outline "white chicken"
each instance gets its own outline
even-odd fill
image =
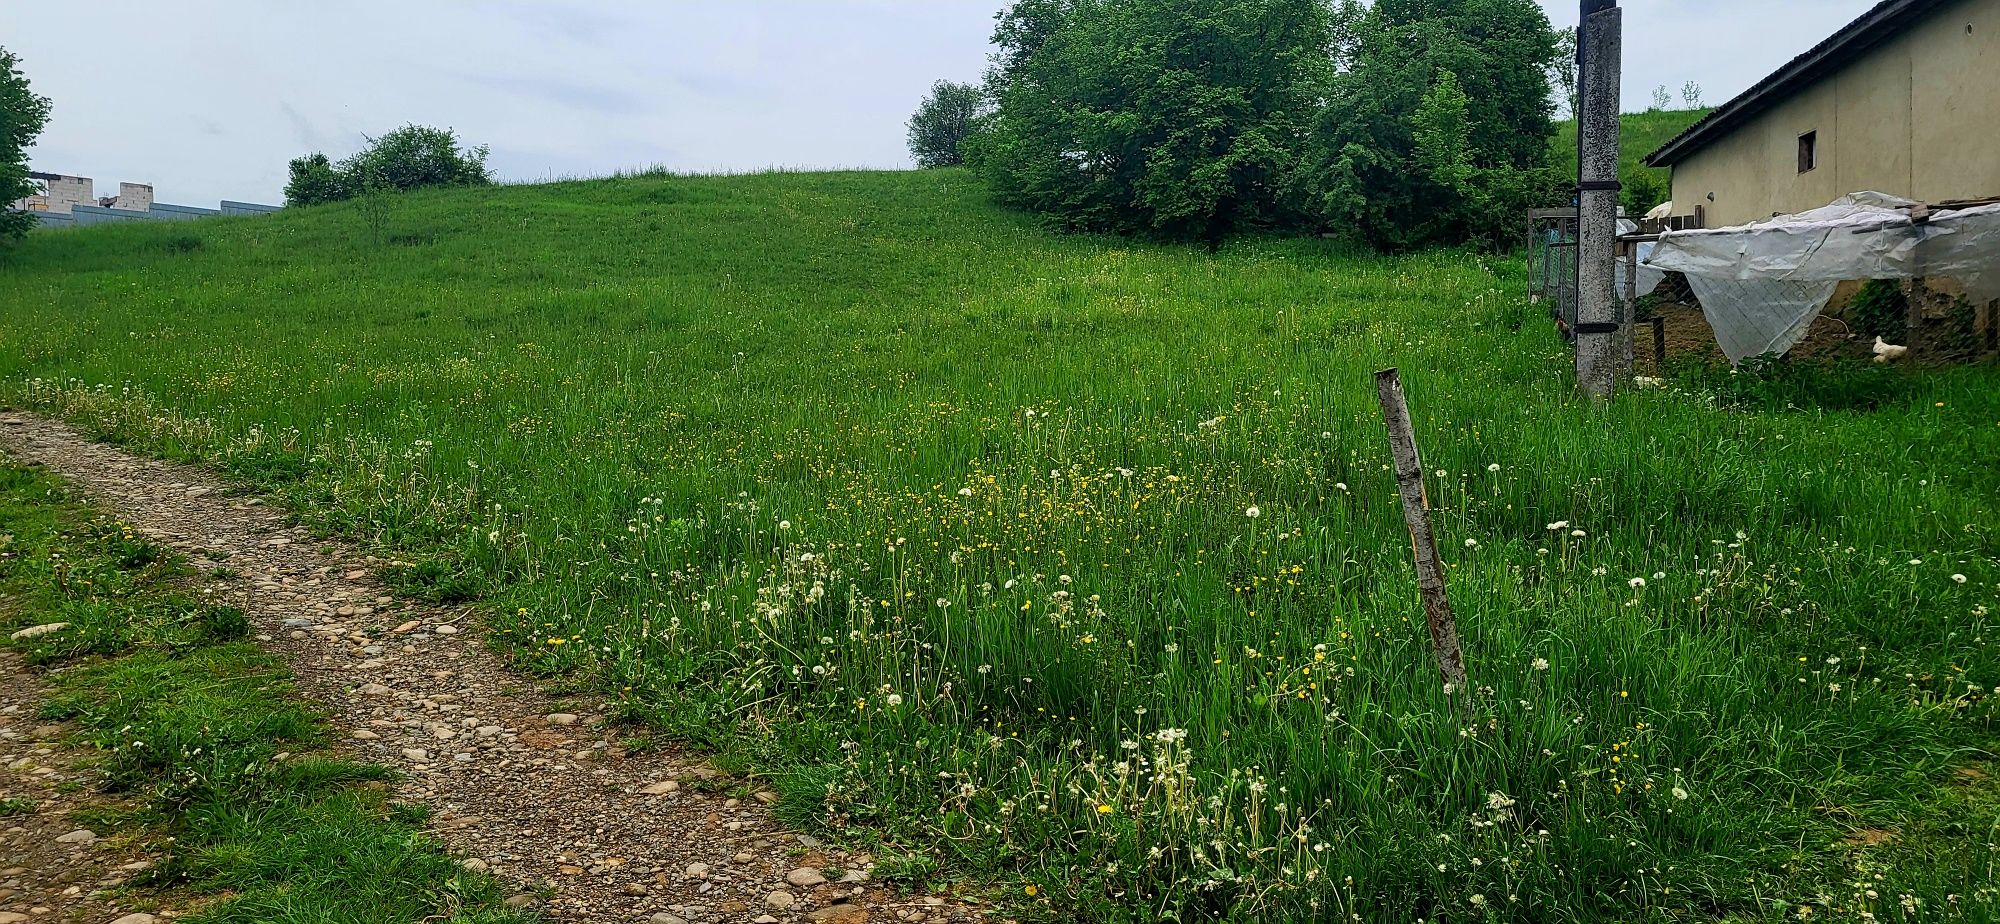
[[[1902,360],[1908,353],[1910,349],[1906,346],[1889,344],[1882,337],[1878,336],[1875,341],[1872,349],[1877,363],[1888,363]]]
[[[1650,211],[1645,215],[1645,219],[1651,221],[1663,220],[1669,217],[1673,214],[1674,204],[1671,200],[1659,205]]]

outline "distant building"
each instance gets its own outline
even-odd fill
[[[1672,167],[1674,215],[1699,216],[1706,227],[1722,227],[1815,208],[1848,193],[1871,190],[1931,203],[2000,195],[2000,147],[1993,142],[2000,119],[2000,0],[1887,0],[1712,113],[1647,157],[1648,166]]]
[[[94,193],[94,181],[88,177],[35,172],[29,176],[42,186],[42,191],[10,204],[13,208],[34,213],[49,227],[70,227],[128,220],[182,220],[221,215],[256,215],[279,211],[280,207],[224,200],[218,210],[155,202],[153,187],[148,184],[120,182],[118,196],[97,198]]]
[[[30,172],[29,177],[42,185],[43,191],[13,203],[14,208],[27,211],[65,215],[70,214],[73,206],[80,204],[96,204],[92,178],[36,172]]]

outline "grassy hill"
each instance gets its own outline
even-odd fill
[[[1906,893],[1942,920],[1991,920],[1995,742],[2000,551],[2000,369],[1970,368],[1913,376],[1880,368],[1707,377],[1597,405],[1574,397],[1564,345],[1525,301],[1520,265],[1456,252],[1380,258],[1317,240],[1239,240],[1218,252],[1049,233],[992,206],[964,172],[624,178],[398,197],[378,231],[350,204],[176,225],[133,224],[36,234],[0,264],[0,402],[62,416],[141,448],[218,465],[286,500],[305,522],[393,549],[407,591],[476,603],[499,643],[526,668],[607,697],[634,723],[713,747],[772,775],[792,821],[836,838],[884,838],[882,874],[969,873],[1017,913],[1049,920],[1214,920],[1765,921],[1803,904],[1893,920]],[[1475,689],[1445,692],[1432,665],[1370,373],[1390,365],[1406,372]]]
[[[1624,114],[1621,118],[1620,156],[1620,177],[1629,187],[1625,205],[1629,213],[1641,214],[1671,196],[1671,170],[1644,167],[1642,160],[1712,111],[1709,107],[1695,110],[1663,110]],[[1577,130],[1575,121],[1559,122],[1552,144],[1555,163],[1571,176],[1575,175],[1577,160]]]

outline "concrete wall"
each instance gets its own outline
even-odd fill
[[[1930,202],[2000,195],[2000,0],[1961,0],[1934,13],[1909,30],[1676,164],[1673,179],[1675,215],[1691,215],[1702,205],[1708,227],[1721,227],[1818,207],[1845,193],[1873,190]],[[1799,137],[1809,131],[1818,135],[1818,167],[1803,174],[1797,169]]]

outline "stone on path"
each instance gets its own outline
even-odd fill
[[[827,879],[820,871],[807,867],[800,867],[787,874],[786,881],[792,885],[803,888],[808,888],[826,883]]]
[[[782,910],[791,908],[797,899],[791,892],[779,890],[769,893],[766,897],[766,903],[773,908]]]
[[[59,622],[33,626],[16,631],[10,635],[10,639],[14,641],[28,640],[55,633],[68,628],[70,624],[66,622]]]
[[[86,829],[78,829],[62,835],[56,838],[57,843],[70,844],[88,844],[98,840],[98,834]]]

